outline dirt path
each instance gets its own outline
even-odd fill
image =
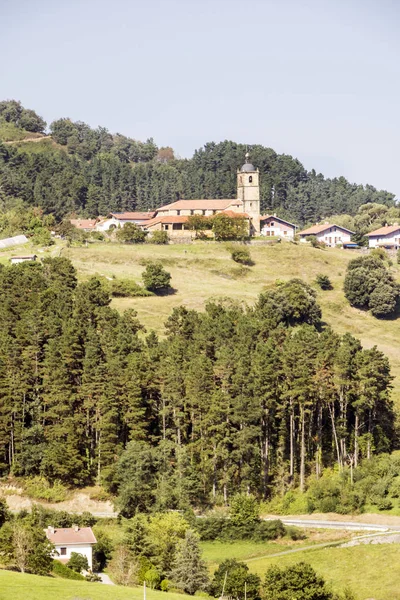
[[[320,521],[327,522],[333,522],[360,524],[375,526],[379,526],[398,527],[400,530],[400,516],[396,516],[381,514],[372,514],[368,513],[359,515],[341,515],[334,513],[311,513],[313,514],[295,515],[263,515],[263,518],[268,519],[279,519],[283,521],[311,521],[316,522]]]
[[[19,140],[5,141],[2,143],[10,145],[23,143],[32,142],[36,143],[41,141],[45,139],[52,139],[50,134],[49,136],[33,137],[29,137]]]

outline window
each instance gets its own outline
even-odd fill
[[[206,214],[206,210],[202,210],[202,215],[205,216]],[[213,214],[215,214],[215,211],[213,211]]]
[[[274,222],[271,222],[270,225],[271,226],[273,227],[275,224]]]
[[[190,215],[194,215],[194,211],[192,208],[190,211]]]
[[[61,556],[65,556],[67,554],[67,550],[66,547],[61,547],[60,550],[60,554]]]
[[[169,229],[169,225],[167,224],[164,225],[164,230],[168,230]]]
[[[180,210],[177,210],[177,216],[181,215],[180,214]]]
[[[285,230],[283,231],[285,232],[283,232],[285,236],[286,236],[288,232]]]
[[[174,223],[173,226],[173,230],[182,230],[182,224],[180,223]]]
[[[253,178],[251,177],[253,176],[249,176],[249,183],[252,183]]]

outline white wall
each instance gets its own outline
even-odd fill
[[[339,244],[345,244],[351,242],[351,235],[346,232],[341,230],[338,228],[333,228],[333,231],[325,231],[316,235],[318,241],[325,243],[328,246],[333,247]]]
[[[381,244],[389,244],[397,246],[400,246],[400,230],[398,230],[391,234],[387,235],[377,236],[369,239],[369,247],[374,248]]]
[[[284,239],[294,239],[294,228],[288,225],[283,224],[273,220],[274,226],[270,226],[269,224],[265,223],[262,227],[261,231],[261,235],[267,236],[270,231],[269,236],[276,237],[280,237]]]
[[[75,552],[83,555],[87,557],[89,568],[92,569],[92,545],[88,544],[74,545],[61,544],[59,545],[55,545],[55,548],[58,553],[54,558],[57,559],[65,559],[69,560],[72,552]],[[61,556],[61,549],[62,547],[66,548],[66,554]]]

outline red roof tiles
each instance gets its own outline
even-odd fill
[[[397,225],[387,225],[382,227],[367,234],[367,236],[375,236],[388,235],[395,232],[400,230],[400,227],[397,223]]]
[[[345,231],[351,234],[355,233],[354,232],[342,226],[340,226],[333,224],[326,223],[324,224],[318,224],[308,228],[297,233],[300,235],[313,235],[324,232],[324,231],[333,227],[335,227],[340,230]]]
[[[61,528],[53,528],[49,527],[45,530],[48,540],[55,545],[96,544],[97,542],[91,527]]]

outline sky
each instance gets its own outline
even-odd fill
[[[142,140],[152,137],[159,146],[172,146],[178,156],[187,157],[207,142],[227,139],[246,144],[261,144],[299,159],[307,169],[314,169],[328,177],[344,176],[352,182],[373,185],[400,195],[400,0],[22,0],[0,0],[0,99],[15,98],[44,117],[48,123],[58,118],[67,117]]]

